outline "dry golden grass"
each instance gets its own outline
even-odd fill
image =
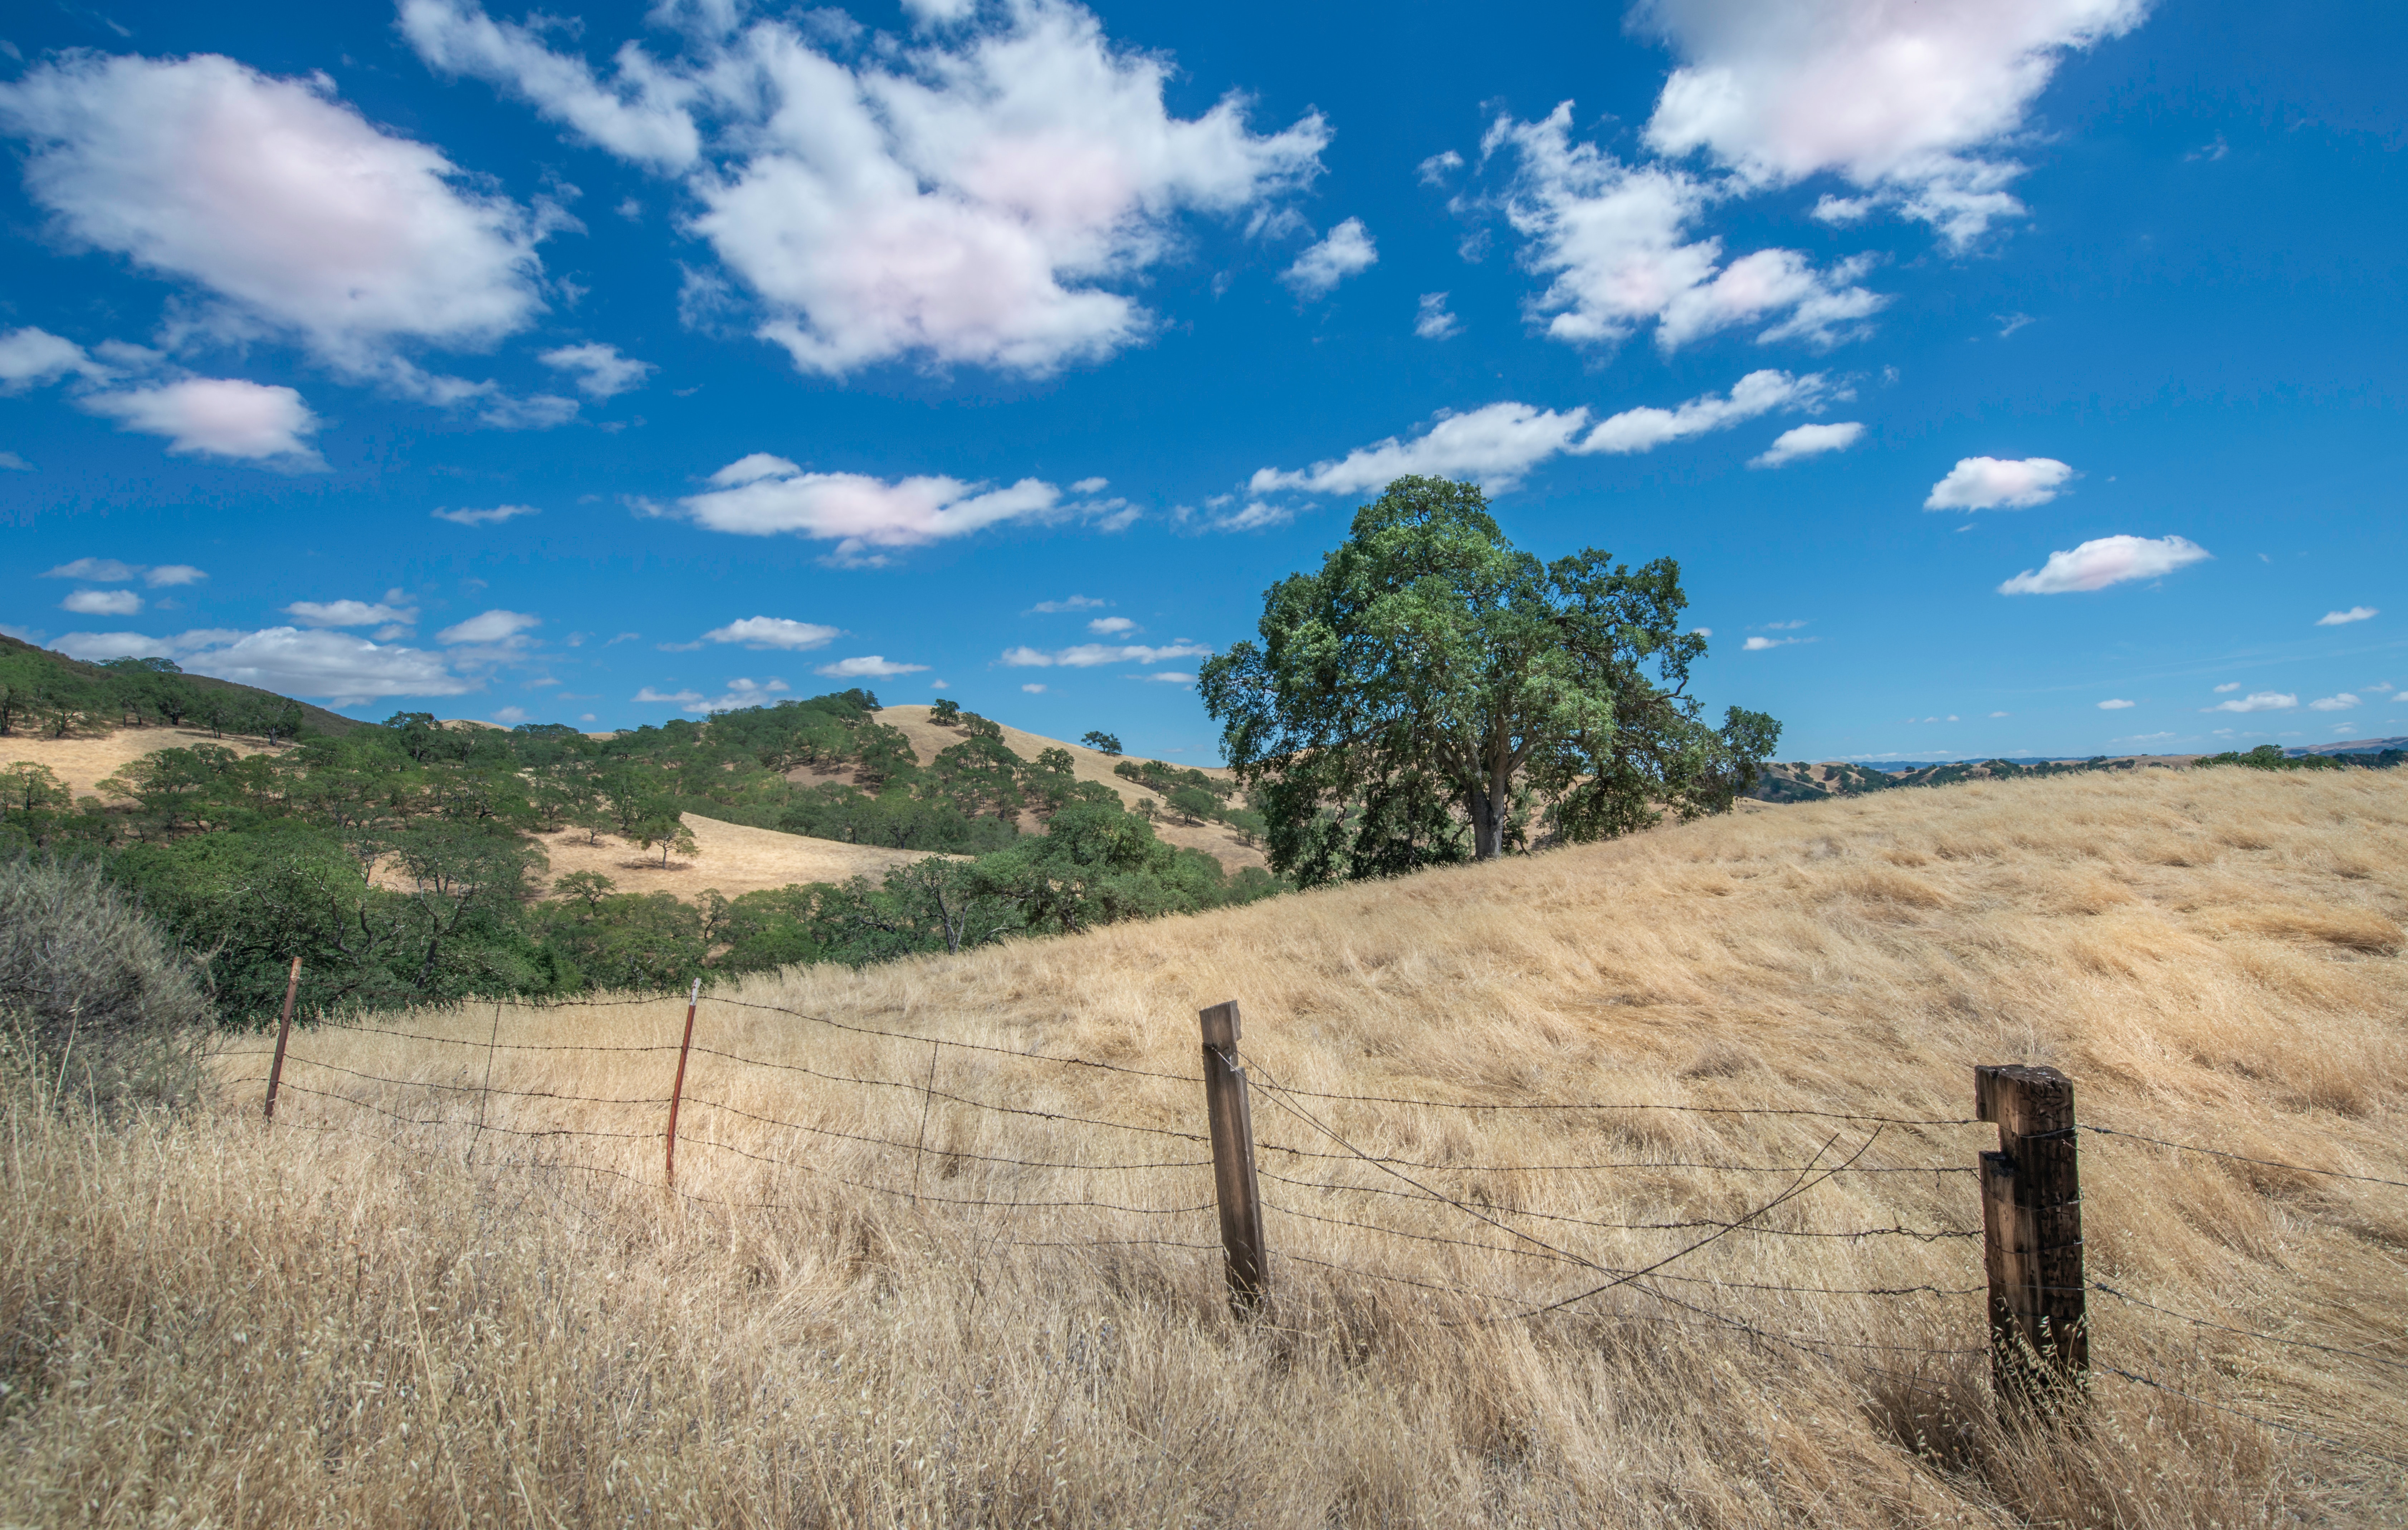
[[[743,893],[812,882],[840,883],[858,873],[878,881],[889,868],[926,859],[926,854],[813,838],[684,814],[681,816],[697,844],[693,854],[672,852],[664,867],[662,854],[604,833],[595,844],[582,830],[536,836],[549,861],[546,882],[575,872],[595,871],[610,878],[621,892],[671,892],[690,900],[710,888],[732,899]]]
[[[0,738],[0,763],[30,761],[45,765],[78,796],[93,795],[98,782],[114,774],[135,759],[164,749],[207,743],[226,747],[240,757],[271,752],[256,741],[215,736],[204,729],[179,729],[163,727],[122,728],[102,736],[52,739],[16,734]]]
[[[1338,1151],[1267,1087],[1503,1104],[1570,1099],[1961,1119],[1977,1061],[2047,1061],[2073,1075],[2085,1120],[2288,1162],[2402,1181],[2408,782],[2222,771],[1975,785],[1731,816],[1615,844],[859,973],[803,968],[705,1000],[696,1045],[773,1063],[694,1059],[675,1199],[655,1189],[668,1051],[682,1018],[679,1003],[413,1016],[404,1026],[464,1046],[320,1031],[297,1035],[278,1124],[262,1129],[249,1081],[218,1115],[108,1132],[14,1107],[6,1168],[15,1229],[0,1280],[8,1458],[0,1521],[51,1523],[1419,1524],[2376,1523],[2403,1518],[2402,1470],[2102,1374],[2086,1426],[2065,1436],[2002,1431],[1986,1399],[1976,1240],[1786,1234],[1978,1226],[1966,1173],[1844,1174],[1663,1272],[1541,1319],[1517,1313],[1600,1282],[1584,1266],[1499,1253],[1501,1221],[1596,1265],[1633,1268],[1710,1234],[1591,1225],[1732,1218],[1795,1177],[1680,1164],[1967,1167],[1992,1130],[1656,1111],[1549,1113],[1296,1099],[1340,1135],[1479,1209],[1287,1181],[1407,1190]],[[2084,1137],[2091,1275],[2142,1301],[2353,1355],[2247,1339],[2095,1297],[2095,1359],[2397,1463],[2408,1455],[2408,1191]],[[1272,1319],[1241,1325],[1226,1311],[1197,1143],[949,1101],[1199,1132],[1197,1085],[859,1034],[729,999],[884,1030],[1193,1076],[1197,1006],[1232,995],[1244,1003],[1276,1283]],[[409,1125],[301,1090],[343,1093],[430,1124]],[[1340,1220],[1462,1240],[1416,1242]]]

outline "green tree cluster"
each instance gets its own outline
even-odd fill
[[[1633,570],[1591,548],[1548,563],[1512,548],[1474,484],[1407,476],[1355,513],[1350,535],[1315,573],[1296,573],[1266,593],[1258,637],[1206,662],[1199,679],[1208,711],[1224,725],[1223,752],[1266,820],[1272,866],[1307,885],[1502,855],[1508,848],[1626,833],[1661,819],[1724,811],[1750,786],[1779,738],[1771,717],[1732,706],[1715,728],[1686,686],[1707,640],[1681,624],[1685,599],[1676,563],[1663,557]]]

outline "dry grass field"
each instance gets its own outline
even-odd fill
[[[214,736],[207,729],[160,727],[120,728],[105,735],[55,739],[16,734],[0,739],[0,764],[24,760],[45,765],[78,797],[94,794],[98,783],[141,757],[167,748],[209,744],[224,747],[242,757],[270,752],[255,740]]]
[[[2079,1426],[2059,1435],[2002,1428],[1987,1398],[1972,1159],[1996,1134],[1967,1118],[1976,1062],[2045,1061],[2072,1075],[2086,1122],[2296,1165],[2407,1182],[2408,780],[2220,771],[1970,785],[1741,815],[1591,847],[860,972],[799,968],[704,999],[672,1195],[660,1189],[662,1112],[681,1003],[413,1015],[392,1035],[300,1032],[275,1126],[258,1121],[258,1039],[229,1048],[222,1110],[113,1130],[12,1105],[5,1169],[13,1224],[0,1277],[0,1522],[33,1524],[1425,1525],[2370,1524],[2408,1519],[2408,1189],[2084,1135],[2088,1271],[2095,1360],[2101,1369]],[[1197,1075],[1198,1005],[1242,1002],[1273,1261],[1270,1315],[1241,1323],[1225,1306],[1202,1145]],[[1536,1317],[1530,1314],[1682,1251],[1652,1274]],[[1690,1110],[1508,1108],[1571,1101]]]
[[[693,854],[671,852],[665,866],[660,853],[604,833],[595,844],[580,829],[535,836],[549,860],[546,883],[571,873],[591,870],[609,877],[621,892],[670,892],[691,901],[709,888],[729,897],[801,883],[840,883],[858,873],[878,880],[889,868],[927,859],[925,854],[819,839],[684,814],[681,816],[696,842]]]

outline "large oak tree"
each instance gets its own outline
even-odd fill
[[[1512,547],[1474,484],[1406,476],[1356,513],[1350,535],[1314,574],[1296,573],[1267,591],[1257,642],[1246,642],[1204,665],[1200,685],[1208,710],[1224,727],[1224,751],[1267,819],[1272,866],[1307,885],[1465,859],[1488,859],[1541,837],[1578,842],[1729,808],[1778,741],[1778,722],[1733,706],[1715,729],[1687,689],[1690,665],[1707,650],[1704,636],[1683,628],[1679,567],[1665,557],[1633,570],[1591,548],[1548,564]]]

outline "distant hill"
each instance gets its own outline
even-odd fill
[[[130,671],[73,657],[0,634],[0,684],[35,691],[55,686],[60,693],[90,698],[76,703],[89,713],[111,682],[124,682]],[[256,717],[274,717],[289,708],[297,709],[304,728],[333,736],[377,726],[265,689],[208,676],[171,670],[160,677],[175,684],[204,706],[212,699],[232,703],[226,718],[228,731],[253,732],[242,725]]]

